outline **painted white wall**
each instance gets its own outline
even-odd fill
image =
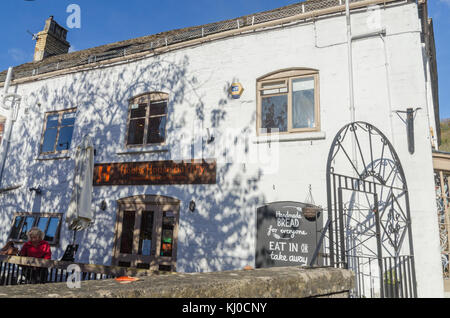
[[[65,212],[69,201],[74,167],[73,159],[39,160],[39,147],[45,112],[77,107],[77,118],[71,148],[79,143],[84,134],[91,134],[98,151],[94,162],[147,161],[173,159],[182,136],[193,132],[196,120],[219,135],[227,128],[247,129],[255,139],[256,93],[256,78],[273,71],[293,67],[318,68],[320,77],[320,113],[323,138],[318,140],[288,141],[270,144],[279,150],[278,169],[274,174],[261,174],[261,165],[241,162],[225,164],[218,160],[216,185],[204,185],[95,187],[93,197],[97,218],[92,228],[78,234],[81,244],[77,261],[110,265],[113,243],[117,199],[138,194],[161,194],[181,199],[177,270],[182,272],[229,270],[254,264],[256,228],[256,208],[270,202],[281,201],[305,201],[311,184],[315,203],[326,207],[326,163],[330,146],[339,129],[350,122],[345,15],[316,20],[316,25],[308,23],[241,35],[171,52],[122,65],[86,71],[11,87],[25,98],[14,133],[3,186],[19,183],[24,187],[0,196],[0,203],[3,212],[0,216],[0,239],[4,243],[8,236],[14,211]],[[417,9],[413,2],[380,9],[380,25],[388,30],[385,40],[389,62],[385,58],[385,46],[381,38],[375,37],[354,41],[353,46],[356,120],[368,122],[379,128],[393,143],[404,168],[409,190],[419,297],[443,297],[443,287],[429,130],[429,120],[426,109],[425,77]],[[168,152],[137,155],[120,155],[125,149],[125,133],[129,98],[147,91],[163,91],[170,95],[167,144],[155,149],[167,149]],[[409,107],[422,107],[415,119],[416,152],[412,155],[408,153],[405,124],[391,110],[405,110]],[[373,24],[367,24],[371,13],[362,10],[352,15],[353,34],[362,34],[374,30]],[[72,235],[63,222],[60,246],[53,249],[54,258],[60,258]],[[245,91],[239,100],[230,99],[227,93],[230,84],[237,81],[243,84]],[[27,189],[38,184],[44,190],[43,195],[38,197]],[[192,198],[197,202],[197,212],[190,213],[187,206]],[[269,150],[269,143],[251,144],[261,150]],[[99,206],[104,198],[107,203],[107,211],[100,211]],[[387,70],[389,74],[390,99],[388,93]],[[211,151],[211,144],[203,151]],[[433,118],[431,106],[428,115]]]

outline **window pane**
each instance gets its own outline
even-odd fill
[[[74,126],[68,126],[64,127],[61,127],[58,142],[56,148],[57,151],[66,150],[68,150],[70,147],[72,137]]]
[[[286,82],[285,80],[281,80],[281,81],[265,83],[262,84],[262,88],[265,89],[269,89],[278,88],[282,86],[286,86]]]
[[[153,211],[143,211],[142,213],[141,226],[140,233],[139,248],[138,254],[148,256],[152,255],[151,254],[152,237],[153,225]]]
[[[122,225],[122,229],[121,242],[120,253],[131,254],[132,252],[133,240],[133,236],[135,220],[135,212],[133,211],[125,211],[124,213]]]
[[[47,120],[46,128],[54,128],[58,127],[59,114],[55,114],[53,115],[48,115]]]
[[[172,256],[173,237],[173,233],[175,222],[175,216],[173,212],[172,211],[168,211],[163,213],[162,225],[161,248],[160,255],[163,256]]]
[[[133,104],[132,103],[130,111],[131,110],[130,118],[137,118],[144,117],[146,116],[146,112],[147,104]]]
[[[166,119],[165,115],[160,117],[155,117],[149,118],[149,125],[148,130],[147,143],[159,143],[164,142],[165,138],[165,133]]]
[[[314,111],[315,107],[314,84],[314,78],[312,77],[310,78],[305,78],[293,80],[293,90],[292,123],[292,128],[315,128],[315,116]]]
[[[71,112],[67,113],[64,113],[62,117],[61,126],[63,126],[74,125],[76,117],[76,112]]]
[[[262,98],[262,117],[261,128],[266,129],[269,134],[273,128],[277,128],[281,132],[287,132],[287,95],[283,95],[279,96],[266,97]]]
[[[43,231],[45,233],[46,228],[48,221],[49,218],[47,217],[40,217],[38,223],[37,227]]]
[[[288,91],[286,87],[282,88],[270,89],[264,90],[260,93],[263,95],[267,95],[283,93],[287,93]]]
[[[46,232],[44,240],[51,242],[55,240],[56,235],[59,222],[59,218],[55,217],[51,217],[53,218],[50,218],[49,224]]]
[[[19,239],[19,237],[20,229],[24,220],[24,217],[22,216],[17,216],[15,219],[15,221],[12,228],[10,237],[12,238],[10,239]]]
[[[150,115],[163,115],[167,113],[167,101],[159,101],[157,102],[152,102],[150,106]]]
[[[44,139],[41,152],[44,153],[49,152],[53,152],[55,149],[55,144],[57,133],[57,128],[47,128],[44,135]]]
[[[26,217],[21,231],[20,238],[18,239],[24,240],[28,240],[26,233],[32,228],[35,221],[35,217],[29,216],[30,217]]]
[[[130,144],[143,144],[144,131],[145,127],[145,119],[139,119],[135,120],[130,120],[128,135],[128,139],[127,143]]]

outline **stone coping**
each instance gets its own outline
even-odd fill
[[[79,288],[69,288],[66,283],[59,283],[39,285],[0,286],[0,297],[10,298],[294,298],[317,297],[348,297],[348,291],[353,288],[355,280],[354,273],[348,270],[334,268],[274,267],[272,268],[202,273],[175,273],[164,275],[141,276],[137,281],[125,283],[112,279],[93,281],[82,281]]]

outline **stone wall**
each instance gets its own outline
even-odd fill
[[[121,283],[113,279],[98,281],[86,281],[81,283],[79,288],[69,288],[66,283],[61,283],[38,285],[4,286],[0,288],[0,297],[7,298],[134,298],[277,298],[338,297],[343,298],[348,297],[349,291],[354,285],[354,274],[347,270],[331,268],[277,267],[272,268],[203,273],[163,273],[139,277],[137,281],[126,283]]]

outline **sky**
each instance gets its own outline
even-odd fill
[[[211,23],[268,10],[299,2],[301,0],[243,0],[237,1],[223,0],[81,0],[0,0],[0,26],[2,33],[0,44],[0,70],[5,70],[10,66],[14,66],[29,62],[33,59],[35,41],[30,33],[37,33],[43,29],[45,20],[52,15],[57,22],[69,30],[68,39],[71,45],[71,51],[76,51],[115,42],[175,29]],[[436,45],[439,83],[440,115],[441,119],[450,118],[450,0],[429,0],[429,16],[433,19]],[[75,11],[69,9],[71,4],[77,4],[80,9],[80,27],[69,28],[67,24],[71,22]]]

